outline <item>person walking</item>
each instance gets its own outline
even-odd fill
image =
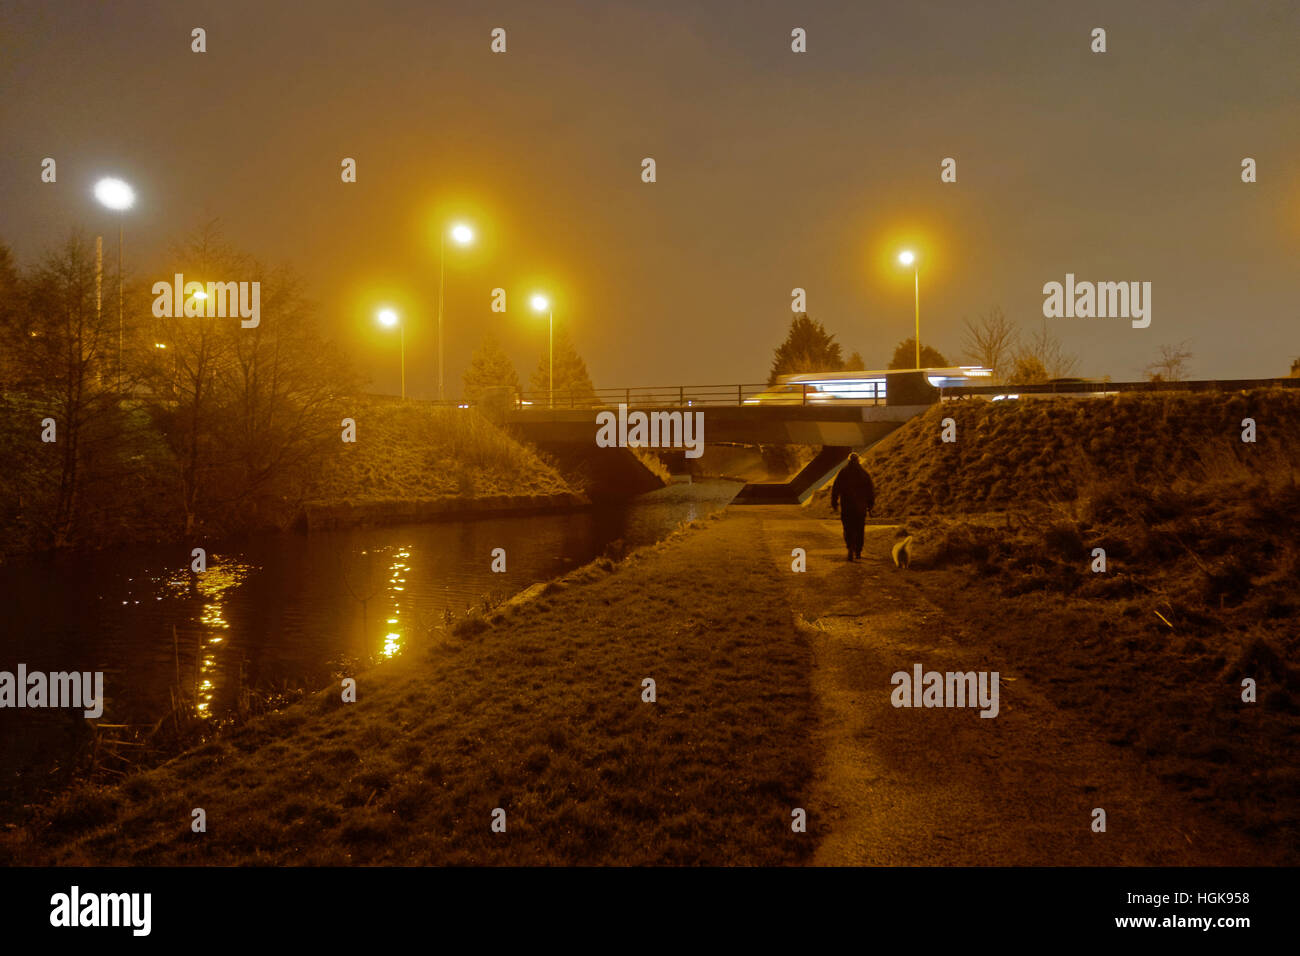
[[[862,466],[856,454],[851,454],[832,483],[831,505],[832,511],[839,509],[845,543],[848,551],[847,560],[860,559],[864,542],[866,517],[874,510],[875,499],[874,486],[870,475]]]

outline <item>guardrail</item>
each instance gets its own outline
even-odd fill
[[[556,391],[553,398],[545,391],[522,392],[519,401],[521,407],[544,408],[607,408],[621,404],[644,408],[715,406],[743,406],[749,400],[771,388],[766,384],[739,384],[733,385],[605,388],[586,393],[572,393]],[[847,398],[827,396],[810,383],[794,383],[789,389],[763,401],[762,405],[832,405],[841,404],[876,405],[885,403],[884,390],[873,385],[870,390],[864,389],[862,398]]]
[[[1052,383],[1028,385],[1011,385],[955,386],[939,390],[943,398],[992,395],[1079,394],[1097,394],[1127,392],[1174,392],[1233,391],[1269,387],[1300,388],[1300,377],[1287,378],[1150,382],[1094,382]]]
[[[677,407],[743,405],[746,400],[766,390],[767,384],[738,384],[730,385],[675,386],[604,388],[581,393],[557,389],[552,397],[547,390],[522,392],[519,404],[538,408],[603,408],[624,404],[630,407]]]

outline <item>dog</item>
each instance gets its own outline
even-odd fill
[[[909,568],[910,564],[910,547],[913,537],[909,535],[898,542],[893,547],[891,553],[894,565],[898,568],[905,569]]]

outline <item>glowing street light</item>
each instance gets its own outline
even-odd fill
[[[444,290],[445,282],[445,241],[448,230],[444,228],[440,232],[440,274],[438,304],[438,354],[439,358],[438,375],[438,401],[444,400],[444,370],[445,366],[443,340]],[[453,241],[462,246],[470,244],[474,238],[473,228],[464,223],[455,223],[449,230]]]
[[[94,193],[98,201],[106,207],[116,211],[123,211],[132,207],[134,203],[134,192],[126,182],[115,178],[105,178],[98,181],[94,188]]]
[[[554,367],[553,362],[553,311],[547,298],[541,294],[534,294],[531,299],[532,308],[539,313],[546,312],[548,316],[549,330],[549,376],[548,405],[553,408]]]
[[[381,325],[388,327],[399,326],[401,340],[401,396],[404,401],[406,397],[405,378],[404,326],[399,315],[394,309],[385,307],[377,312],[377,319]]]
[[[135,197],[132,189],[125,181],[115,178],[109,177],[99,180],[94,187],[94,194],[97,200],[107,208],[122,213],[133,206]],[[124,337],[122,279],[123,216],[119,216],[118,270],[119,332],[118,391],[122,386],[122,362]]]
[[[898,257],[900,263],[904,266],[914,265],[915,301],[915,334],[914,338],[915,348],[915,365],[916,369],[921,369],[920,354],[919,327],[919,265],[912,251],[904,250]]]

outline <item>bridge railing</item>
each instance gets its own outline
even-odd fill
[[[766,384],[739,384],[733,385],[677,386],[660,386],[607,388],[579,391],[556,389],[553,396],[547,390],[522,392],[518,403],[523,407],[546,408],[604,408],[624,404],[630,407],[678,407],[743,405],[746,400],[766,390]]]
[[[515,407],[522,409],[574,409],[607,408],[621,404],[644,408],[728,406],[738,406],[769,390],[767,384],[623,387],[582,390],[556,389],[552,396],[547,390],[520,392],[515,399]],[[1014,384],[946,387],[938,390],[942,399],[1023,395],[1073,395],[1129,392],[1232,391],[1268,387],[1300,388],[1300,377],[1259,379],[1152,382],[1105,382],[1089,381],[1018,385]],[[876,388],[860,397],[830,396],[807,384],[772,396],[763,401],[763,405],[873,405],[886,403],[885,389]],[[456,400],[409,399],[424,404],[469,407],[472,403]],[[398,396],[370,394],[369,399],[382,402],[401,402]]]

